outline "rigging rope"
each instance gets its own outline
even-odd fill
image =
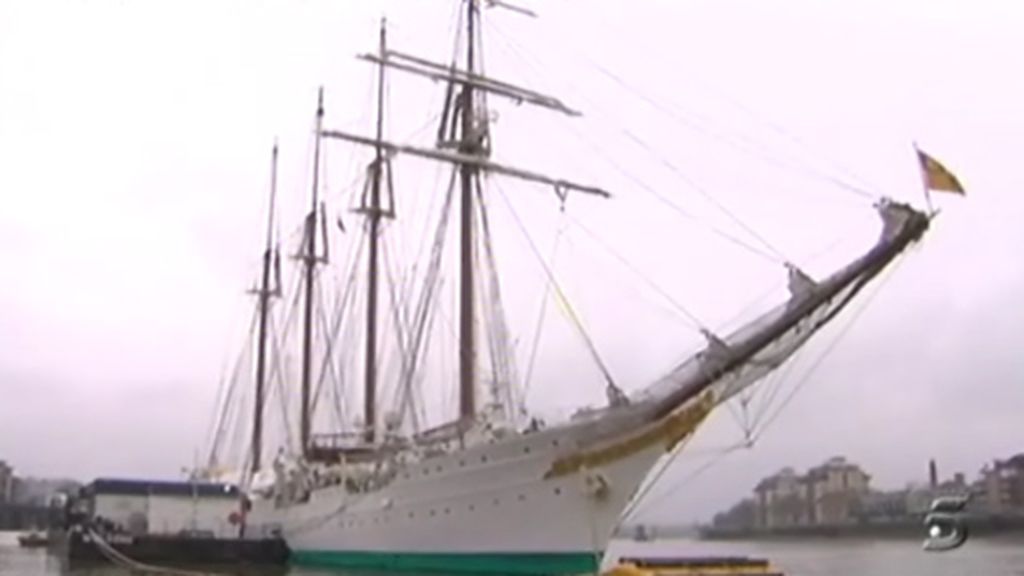
[[[552,271],[547,265],[522,221],[509,200],[503,188],[495,182],[496,186],[518,227],[526,239],[531,249],[544,271],[550,284],[554,288],[556,296],[564,306],[571,323],[585,344],[594,361],[604,377],[610,390],[615,391],[621,394],[621,390],[615,382],[609,370],[600,356],[595,344],[586,330],[554,276]]]
[[[229,400],[229,394],[233,388],[233,374],[237,372],[241,354],[240,352],[234,363],[235,368],[231,370],[232,376],[228,376],[227,358],[222,359],[223,363],[219,371],[220,375],[212,412],[209,419],[209,427],[204,437],[203,445],[207,452],[206,467],[211,468],[216,464],[218,448],[216,441],[222,421],[221,412],[224,406]],[[231,386],[227,387],[230,381]]]
[[[691,327],[701,330],[706,328],[705,324],[699,320],[695,314],[689,310],[635,267],[629,261],[580,221],[571,216],[567,216],[573,223],[593,239],[626,267],[631,272],[644,282],[652,289],[669,302],[691,325]]]
[[[695,87],[706,89],[716,99],[725,101],[745,114],[750,118],[766,126],[789,140],[799,148],[803,148],[805,151],[822,153],[820,149],[813,150],[795,135],[773,122],[754,113],[749,107],[721,92],[708,90],[707,86],[695,85]],[[828,158],[823,155],[820,157],[830,162],[841,172],[864,184],[868,189],[862,188],[856,185],[841,180],[837,177],[817,171],[809,172],[835,184],[840,187],[865,197],[874,198],[878,194],[867,189],[876,190],[880,188],[858,174],[843,166],[835,158]],[[657,49],[649,43],[650,37],[641,35],[639,43],[647,43],[648,53],[666,55],[665,51]],[[600,67],[600,64],[584,56],[596,67]],[[599,15],[606,25],[610,25],[604,17]],[[606,75],[613,76],[609,71],[602,70]],[[672,68],[679,68],[678,64]],[[764,155],[765,160],[770,158]],[[747,142],[751,145],[757,143]],[[583,53],[574,50],[579,54]]]
[[[803,375],[779,406],[764,422],[763,430],[770,426],[799,391],[810,379],[826,358],[835,348],[839,342],[849,331],[856,321],[863,314],[882,288],[892,277],[891,268],[883,271],[883,275],[875,285],[875,289],[862,300],[862,305],[852,312],[847,323],[841,329],[833,340]]]
[[[487,345],[490,371],[490,381],[486,389],[491,403],[502,402],[495,387],[502,377],[500,374],[502,369],[499,363],[499,351],[494,329],[496,318],[495,303],[492,299],[488,284],[492,272],[487,265],[481,265],[481,252],[479,248],[481,244],[486,244],[487,238],[480,240],[484,233],[480,231],[481,226],[480,219],[484,212],[481,205],[483,199],[478,187],[474,187],[474,193],[476,197],[474,208],[479,209],[474,212],[473,225],[474,229],[473,238],[477,241],[473,251],[473,267],[482,273],[474,274],[475,293],[479,295],[475,300],[479,307]],[[478,363],[483,363],[478,358]]]
[[[331,409],[333,407],[336,424],[340,427],[344,425],[344,419],[341,411],[344,382],[344,373],[339,374],[338,368],[333,360],[332,349],[333,341],[330,337],[330,323],[322,304],[317,306],[317,320],[324,337],[325,349],[322,355],[321,365],[316,387],[316,392],[311,402],[310,415],[315,414],[315,408],[318,402],[322,387],[329,376],[334,386],[330,388],[335,402],[329,402]],[[324,302],[322,285],[317,275],[315,288],[318,303]],[[341,303],[335,302],[335,313]]]
[[[532,376],[536,357],[542,332],[543,321],[546,315],[546,310],[551,288],[551,283],[549,280],[545,285],[544,293],[541,299],[541,304],[533,337],[524,385],[522,404],[519,410],[525,410],[525,404],[532,382]],[[553,267],[560,243],[566,227],[567,221],[565,215],[565,210],[560,212],[559,226],[552,247],[551,257],[549,259],[549,266]]]
[[[697,223],[712,233],[758,256],[777,263],[783,263],[787,260],[770,244],[755,234],[751,234],[768,248],[768,252],[756,247],[733,235],[698,218],[627,170],[600,146],[591,139],[585,137],[571,121],[567,126],[571,133],[585,145],[598,154],[618,172],[681,216],[692,222]],[[506,47],[522,60],[530,68],[539,74],[539,68],[529,61],[525,48],[520,51],[516,42],[508,37],[496,25],[494,28],[506,43]],[[711,197],[710,193],[673,166],[671,171],[686,184],[707,198]],[[652,149],[628,129],[621,126],[616,129],[650,153]],[[580,95],[581,99],[598,109],[605,109],[589,97],[586,92],[578,89],[573,83],[568,83],[569,87]],[[718,209],[738,221],[720,205]],[[740,222],[742,228],[748,228]]]
[[[745,441],[750,443],[752,434],[748,425],[747,403],[750,399],[741,395],[739,399],[741,403],[741,408],[739,413],[733,402],[726,402],[725,405],[728,412],[737,426],[743,431]]]
[[[244,391],[240,396],[236,404],[233,416],[232,421],[236,423],[229,432],[226,442],[227,450],[227,454],[246,456],[251,447],[250,443],[251,437],[249,433],[249,428],[244,424],[248,422],[244,419],[250,415],[252,410],[247,394],[250,387],[246,387]],[[246,360],[251,362],[251,355],[247,355]]]
[[[504,392],[504,397],[496,397],[491,400],[500,404],[506,411],[506,416],[511,420],[514,416],[513,412],[516,405],[514,388],[517,382],[514,359],[509,342],[509,334],[500,291],[500,282],[493,247],[493,240],[487,213],[485,200],[479,179],[477,179],[476,194],[478,200],[477,204],[480,215],[480,222],[489,281],[485,289],[490,298],[488,331],[495,391],[495,397]]]
[[[668,490],[652,500],[633,506],[633,512],[656,504],[675,494],[683,485],[702,474],[726,455],[741,448],[748,448],[754,444],[774,421],[789,402],[822,364],[869,306],[891,275],[887,273],[891,268],[883,272],[884,276],[880,278],[873,291],[860,301],[860,306],[852,311],[847,321],[829,344],[796,383],[790,393],[767,421],[746,441],[725,449],[720,452],[693,473],[686,476]],[[790,358],[787,363],[792,364],[795,358]]]
[[[410,338],[410,321],[407,300],[403,295],[404,291],[395,279],[388,239],[382,240],[382,254],[387,277],[391,302],[392,319],[396,335],[397,346],[399,350],[399,380],[395,388],[392,401],[400,420],[400,425],[404,422],[407,412],[411,419],[412,430],[415,434],[421,430],[421,424],[425,419],[425,415],[421,415],[416,409],[422,407],[422,397],[416,397],[415,393],[420,392],[420,387],[412,385],[411,381],[404,381],[403,377],[409,369],[409,364],[413,359],[408,349]]]
[[[633,513],[640,511],[663,501],[669,496],[673,495],[683,486],[700,476],[728,455],[739,450],[749,448],[748,442],[741,442],[722,450],[717,453],[710,459],[691,473],[685,476],[671,488],[654,499],[645,501],[643,504],[638,504],[632,511]]]
[[[692,435],[685,438],[677,444],[667,458],[662,459],[653,475],[650,475],[644,484],[620,516],[617,526],[622,524],[629,519],[634,512],[672,463],[689,443],[692,438]]]
[[[359,240],[350,245],[350,252],[347,260],[350,264],[349,273],[346,279],[343,291],[340,299],[336,299],[332,323],[328,327],[326,318],[324,327],[326,346],[322,362],[321,377],[318,381],[311,402],[310,412],[314,413],[321,397],[324,380],[324,369],[329,364],[335,379],[335,386],[334,390],[336,401],[335,411],[340,423],[344,422],[343,403],[338,396],[344,377],[344,372],[339,378],[337,368],[332,361],[336,343],[344,321],[347,317],[345,313],[347,308],[354,300],[355,286],[359,265],[362,260],[362,248],[365,242],[365,235],[360,235]],[[343,347],[343,350],[352,347]]]
[[[784,384],[788,379],[795,368],[799,363],[806,349],[802,347],[793,356],[793,357],[776,371],[771,374],[774,378],[765,389],[765,394],[761,398],[755,410],[750,429],[752,434],[762,422],[765,413],[770,406],[772,406],[779,392],[784,388]]]
[[[276,392],[281,413],[282,426],[285,437],[285,445],[291,447],[294,443],[290,421],[283,372],[279,330],[276,319],[272,316],[268,318],[270,340],[272,351],[269,380],[272,385],[269,390],[268,399],[269,405],[269,396]]]
[[[248,332],[247,345],[242,347],[236,360],[229,380],[230,384],[220,406],[220,418],[215,420],[216,424],[215,431],[211,440],[208,462],[208,466],[214,466],[219,458],[223,440],[230,418],[229,414],[238,384],[237,384],[244,360],[251,345],[252,337],[256,329],[258,316],[257,310],[254,309]],[[220,383],[224,384],[224,378]]]
[[[419,262],[423,260],[424,251],[431,249],[433,245],[431,241],[431,235],[432,227],[425,224],[422,231],[422,235],[416,243],[416,250],[413,262]],[[448,168],[438,163],[435,167],[433,183],[430,190],[442,190],[443,178],[448,172]],[[440,198],[443,203],[447,193],[436,193],[434,194],[429,194],[429,202],[426,210],[424,214],[429,215],[434,214],[436,203]],[[453,179],[454,175],[448,174],[449,178],[449,187],[454,185]],[[448,210],[446,203],[443,210]],[[415,273],[415,263],[412,271]]]
[[[632,92],[651,106],[674,117],[682,123],[708,136],[715,136],[710,131],[692,122],[687,122],[676,112],[660,104],[651,98],[638,92],[619,77],[598,63],[591,61],[602,73],[624,88]],[[825,175],[811,169],[805,168],[801,169],[787,164],[775,158],[761,154],[760,158],[781,167],[801,171],[807,174],[816,175],[825,180],[834,184],[841,189],[855,194],[862,198],[874,200],[878,196],[870,192],[849,184],[831,175]],[[752,155],[757,155],[754,151],[749,150],[735,141],[723,138],[725,142],[729,143],[736,149]]]
[[[276,321],[273,316],[269,317],[272,328],[271,333],[271,343],[273,352],[271,366],[271,378],[277,385],[277,389],[282,415],[282,419],[285,424],[286,443],[290,450],[295,445],[291,426],[287,424],[289,420],[288,416],[287,391],[285,381],[287,376],[282,365],[284,358],[281,342],[287,340],[290,328],[294,325],[293,318],[298,309],[301,296],[301,275],[296,274],[293,279],[294,285],[292,291],[293,296],[291,306],[285,316],[283,330],[278,330]]]
[[[764,237],[747,224],[708,191],[684,174],[677,166],[646,143],[628,129],[622,130],[627,137],[659,160],[667,168],[725,215],[735,224],[741,228],[762,244],[782,262],[787,262],[791,261],[777,248]]]
[[[637,96],[653,108],[666,113],[681,125],[708,136],[715,137],[737,150],[766,161],[779,167],[803,173],[833,184],[842,190],[863,198],[876,199],[878,194],[848,182],[838,177],[812,168],[795,166],[763,152],[763,146],[750,138],[739,135],[730,136],[720,130],[716,134],[706,128],[707,120],[694,113],[690,113],[697,120],[688,118],[651,97],[638,91],[617,75],[583,52],[570,46],[572,52],[583,58],[593,68],[623,88]],[[773,128],[778,132],[785,132],[779,127],[759,118],[751,111],[736,102],[718,94],[719,99],[726,100],[752,117]],[[790,139],[799,145],[795,136],[787,133]],[[854,175],[855,179],[868,183],[861,177]],[[762,148],[761,153],[751,148]],[[659,54],[664,51],[654,51]],[[698,121],[703,120],[703,125]]]
[[[628,171],[601,147],[595,144],[592,140],[587,138],[573,125],[569,124],[569,129],[575,137],[602,157],[622,175],[630,180],[642,190],[653,196],[655,200],[665,205],[678,215],[702,227],[708,232],[717,235],[754,255],[775,263],[780,263],[779,258],[772,253],[756,247],[740,238],[706,222],[685,209],[665,195],[660,192]]]
[[[292,441],[288,415],[287,395],[284,395],[280,347],[277,320],[272,315],[268,319],[268,335],[271,348],[271,355],[267,379],[268,386],[265,406],[271,404],[272,398],[276,397],[284,431],[286,444],[290,446]]]
[[[400,380],[400,386],[408,388],[413,386],[413,380],[419,365],[421,355],[426,353],[424,346],[424,336],[434,317],[438,308],[435,304],[437,296],[437,287],[440,274],[440,267],[455,188],[457,171],[452,170],[431,249],[430,255],[421,290],[413,313],[409,351],[410,357],[407,367]],[[426,339],[428,344],[433,339]]]

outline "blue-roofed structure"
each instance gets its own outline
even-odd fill
[[[83,496],[90,497],[101,495],[144,496],[181,496],[207,498],[226,498],[237,499],[241,496],[239,489],[236,485],[220,483],[129,479],[111,478],[98,478],[83,488]]]

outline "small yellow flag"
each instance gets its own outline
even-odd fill
[[[955,176],[946,168],[936,160],[921,150],[917,151],[926,188],[933,190],[950,192],[965,195],[965,192],[961,184]]]

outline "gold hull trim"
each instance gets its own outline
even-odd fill
[[[663,443],[666,452],[671,450],[681,441],[692,434],[708,415],[715,405],[712,392],[708,389],[693,404],[664,418],[655,426],[640,434],[595,450],[574,453],[556,460],[545,474],[544,479],[556,478],[574,473],[584,468],[593,469],[626,458],[655,444]]]

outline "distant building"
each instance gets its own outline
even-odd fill
[[[978,485],[981,503],[992,513],[1024,513],[1024,453],[1020,453],[1006,460],[995,460],[991,466],[987,465],[982,469]]]
[[[885,522],[899,520],[907,517],[910,500],[911,489],[906,490],[884,491],[873,491],[863,495],[861,499],[859,508],[856,514],[859,520]]]
[[[62,493],[66,494],[75,492],[81,485],[74,480],[64,479],[17,477],[14,481],[11,501],[18,504],[34,506],[49,506],[54,497]]]
[[[785,468],[778,473],[761,481],[754,489],[757,508],[755,515],[756,526],[760,528],[777,528],[806,525],[832,525],[852,522],[864,496],[869,492],[870,476],[855,464],[850,463],[841,457],[835,457],[811,469],[804,475],[797,475],[792,468]]]
[[[983,468],[979,479],[969,484],[964,473],[957,473],[942,481],[935,459],[928,460],[926,483],[909,483],[905,489],[888,491],[873,491],[870,486],[871,477],[858,466],[841,457],[832,458],[801,475],[789,466],[761,480],[754,489],[754,498],[744,500],[713,518],[712,527],[730,532],[786,530],[792,528],[898,523],[919,520],[928,513],[934,500],[941,497],[975,495],[974,506],[978,512],[1001,515],[1024,516],[1024,452],[1005,460],[997,460]]]
[[[0,459],[0,504],[11,503],[14,499],[14,482],[15,478],[13,472],[13,468],[4,461]]]
[[[912,484],[906,489],[907,513],[914,515],[922,515],[928,512],[934,499],[947,496],[963,496],[968,494],[971,490],[963,473],[955,473],[952,479],[940,482],[935,479],[930,478],[928,485]]]
[[[754,490],[758,508],[756,516],[758,527],[771,528],[793,526],[806,523],[804,515],[806,510],[804,488],[801,483],[801,479],[792,468],[786,467],[774,475],[764,479],[756,486]]]
[[[870,476],[855,464],[850,463],[841,457],[833,457],[823,464],[809,470],[804,479],[807,495],[808,514],[810,523],[832,525],[848,523],[852,521],[855,512],[859,507],[861,499],[869,492]]]

